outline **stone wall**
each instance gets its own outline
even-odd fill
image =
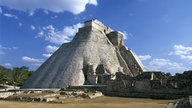
[[[147,92],[151,90],[151,84],[149,80],[137,80],[139,81],[135,81],[133,87],[134,87],[134,91],[139,92]]]
[[[177,79],[178,77],[179,76],[169,77],[165,74],[162,72],[145,72],[135,77],[131,77],[122,73],[116,73],[116,79],[111,81],[107,81],[107,89],[106,93],[107,95],[133,97],[138,97],[159,98],[174,99],[183,97],[187,96],[192,95],[191,79],[190,72],[186,73],[185,71],[184,75],[181,74],[179,78],[180,79]],[[177,85],[178,82],[182,83],[183,81],[181,80],[183,80],[189,83],[183,83],[182,88]],[[191,97],[190,96],[189,100],[192,101]],[[185,75],[190,75],[185,77],[184,78]],[[173,80],[176,79],[178,80]]]
[[[149,92],[151,89],[151,84],[149,80],[132,81],[130,81],[132,80],[123,80],[119,81],[108,81],[107,84],[107,92]]]

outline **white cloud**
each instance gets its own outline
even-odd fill
[[[172,66],[174,64],[172,63],[171,63],[169,59],[154,59],[148,64],[152,65],[161,66],[169,65]]]
[[[192,60],[192,47],[186,47],[182,45],[174,45],[174,51],[170,52],[169,55],[176,55],[180,57],[181,59]]]
[[[46,14],[49,14],[49,11],[46,10],[42,11]]]
[[[59,17],[56,15],[51,17],[53,19],[55,19]]]
[[[7,48],[5,46],[4,48],[1,44],[0,46],[0,55],[2,55],[6,54],[4,50],[5,49]]]
[[[8,47],[2,46],[0,43],[0,55],[2,55],[6,54],[6,51],[9,50],[16,50],[18,48],[14,46],[12,47]]]
[[[139,59],[144,61],[145,60],[151,59],[151,56],[149,55],[139,55],[139,57],[138,55]]]
[[[174,52],[171,52],[171,54],[179,55],[183,55],[190,54],[192,53],[192,47],[186,47],[182,45],[174,45]]]
[[[89,4],[93,4],[93,5],[97,6],[97,0],[89,0]]]
[[[15,15],[7,13],[2,14],[7,17],[18,19],[20,19]]]
[[[31,10],[28,12],[30,17],[31,16],[32,16],[36,13],[32,10]]]
[[[0,55],[2,55],[7,54],[5,52],[0,49]]]
[[[154,60],[150,61],[148,66],[145,66],[149,69],[147,70],[162,71],[175,73],[178,72],[182,72],[186,70],[190,70],[181,63],[173,62],[168,59],[152,59]]]
[[[45,49],[46,51],[52,53],[56,51],[59,47],[55,46],[47,45]]]
[[[48,52],[50,53],[42,54],[43,57],[49,58],[52,54],[53,53],[60,47],[48,45],[45,47],[46,52]]]
[[[0,49],[7,50],[16,50],[18,48],[14,46],[12,47],[7,47],[0,45]]]
[[[33,25],[32,25],[29,27],[33,30],[35,30],[37,28]]]
[[[192,60],[192,55],[180,55],[181,59]]]
[[[4,13],[3,12],[1,6],[0,9],[0,14]]]
[[[52,54],[48,53],[50,54],[42,54],[43,57],[49,58]]]
[[[133,37],[133,34],[131,33],[127,33],[127,31],[122,31],[124,32],[121,31],[117,31],[123,35],[125,40],[129,37]]]
[[[44,31],[40,29],[40,33],[39,31],[38,36],[35,37],[43,37],[44,35]]]
[[[41,59],[37,59],[26,56],[23,56],[22,59],[24,62],[42,62],[45,61]]]
[[[19,26],[21,27],[23,24],[22,23],[18,23]]]
[[[56,29],[56,28],[51,25],[44,27],[40,28],[40,32],[39,32],[37,37],[44,37],[46,41],[48,41],[52,43],[59,44],[59,45],[63,43],[66,43],[71,41],[75,34],[76,32],[77,34],[78,28],[79,28],[83,26],[83,24],[79,23],[78,24],[70,26],[67,26],[63,28],[64,29],[60,31]]]
[[[0,65],[7,67],[12,67],[12,64],[8,63],[5,63]]]
[[[57,1],[51,0],[0,0],[0,4],[3,6],[6,6],[12,9],[14,9],[22,11],[34,11],[38,9],[42,9],[58,13],[61,12],[68,11],[73,13],[74,14],[78,14],[84,11],[85,11],[86,5],[88,4],[97,6],[97,0],[55,0]]]
[[[117,31],[123,35],[125,40],[127,39],[128,35],[129,34],[125,31],[121,32],[122,31]]]
[[[31,64],[34,66],[41,66],[41,63],[33,63],[35,64]]]

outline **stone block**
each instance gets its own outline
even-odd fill
[[[140,92],[146,92],[151,90],[151,85],[149,80],[141,80],[139,81],[135,81],[134,86],[134,90]]]
[[[14,94],[13,92],[4,92],[0,93],[0,99],[4,99]]]
[[[48,102],[54,101],[58,99],[54,98],[46,98],[45,101]]]

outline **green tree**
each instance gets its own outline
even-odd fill
[[[6,68],[2,66],[0,66],[0,82],[1,84],[5,84],[7,80],[6,81],[7,77],[7,73],[8,73],[12,70],[7,68]]]
[[[168,77],[171,77],[172,76],[170,72],[166,73],[167,78]]]
[[[14,87],[17,86],[21,86],[24,82],[26,80],[33,74],[33,71],[29,71],[29,68],[25,66],[19,67],[15,67],[11,70],[12,69],[8,69],[2,66],[0,66],[0,83],[7,83],[14,86]]]
[[[181,78],[182,76],[182,74],[180,73],[176,73],[175,76],[175,78]]]

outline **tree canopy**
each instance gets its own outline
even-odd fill
[[[20,67],[14,67],[11,69],[1,66],[0,67],[0,84],[9,84],[15,86],[21,86],[24,82],[26,80],[33,74],[33,71],[30,71],[28,67],[24,66]]]

